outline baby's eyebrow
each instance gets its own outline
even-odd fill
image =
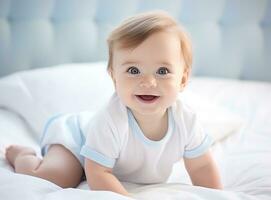
[[[125,62],[121,63],[121,66],[134,65],[140,65],[141,63],[140,61],[132,60],[126,60],[128,61],[123,61]],[[158,61],[154,63],[156,64],[154,65],[162,66],[166,66],[170,67],[174,65],[170,62],[166,61]]]
[[[121,64],[122,65],[130,65],[139,64],[141,62],[135,61],[126,61]]]
[[[159,65],[170,66],[173,66],[173,64],[169,62],[165,61],[164,61],[155,62]]]

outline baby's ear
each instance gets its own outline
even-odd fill
[[[181,83],[180,87],[180,91],[184,91],[183,90],[186,86],[188,82],[188,79],[190,74],[190,70],[186,68],[185,70],[184,68],[184,70]]]

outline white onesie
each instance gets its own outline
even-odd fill
[[[193,158],[202,155],[209,148],[212,143],[212,139],[204,132],[198,123],[195,113],[187,106],[181,102],[180,97],[168,110],[168,129],[166,134],[160,141],[153,141],[144,136],[131,111],[126,107],[122,103],[116,94],[114,94],[107,105],[95,115],[89,112],[85,112],[74,114],[63,115],[55,117],[48,122],[45,129],[42,140],[42,146],[43,154],[45,154],[49,145],[57,143],[63,145],[67,148],[78,158],[82,165],[84,165],[84,158],[90,159],[102,165],[113,169],[113,174],[121,181],[148,184],[165,182],[169,176],[171,172],[173,164],[179,161],[184,157],[189,158]]]

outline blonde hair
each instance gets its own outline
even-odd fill
[[[192,49],[190,41],[188,36],[181,25],[180,25],[170,16],[166,12],[160,11],[153,11],[151,12],[147,12],[140,14],[134,16],[127,19],[112,31],[107,40],[108,47],[109,53],[109,57],[107,69],[109,73],[112,73],[113,51],[117,44],[119,48],[134,48],[141,44],[141,43],[151,35],[157,32],[169,30],[175,31],[178,35],[180,39],[181,49],[181,53],[184,59],[186,73],[190,73],[192,65]]]

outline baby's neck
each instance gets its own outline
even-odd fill
[[[164,113],[151,115],[142,115],[133,112],[135,118],[139,126],[144,134],[148,139],[157,141],[162,139],[165,135],[167,131],[168,127],[168,115],[166,110]]]

